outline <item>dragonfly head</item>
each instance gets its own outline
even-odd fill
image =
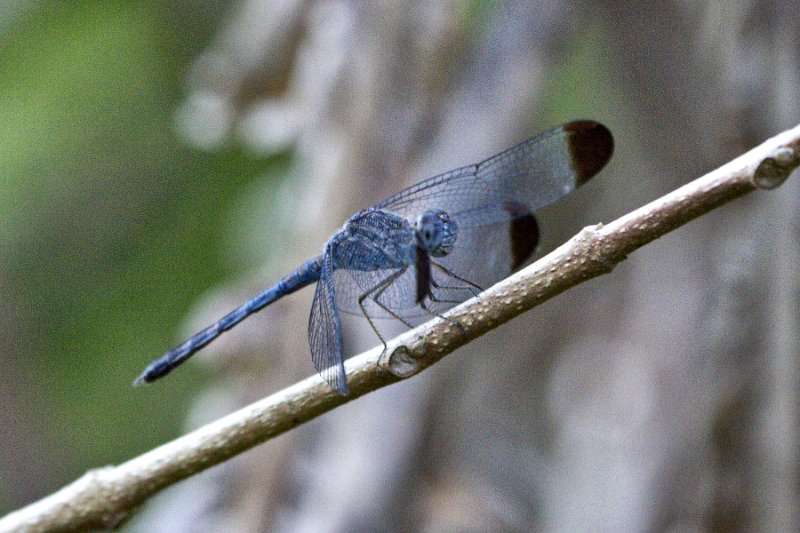
[[[415,224],[415,228],[418,245],[434,257],[442,257],[447,255],[452,252],[454,244],[457,238],[458,226],[455,220],[451,218],[449,214],[442,210],[429,210],[419,216]]]

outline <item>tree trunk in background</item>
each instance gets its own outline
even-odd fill
[[[170,523],[175,530],[232,528],[238,531],[494,530],[603,531],[694,530],[798,530],[798,409],[800,185],[795,175],[776,194],[756,194],[727,206],[638,252],[611,275],[584,284],[467,347],[423,375],[357,401],[168,492],[141,517],[141,528]],[[425,177],[480,160],[532,134],[575,118],[599,119],[615,133],[617,149],[612,165],[589,186],[542,214],[545,247],[557,245],[584,225],[610,220],[704,173],[772,134],[795,124],[800,113],[800,50],[794,2],[597,3],[559,2],[495,3],[472,14],[460,3],[250,1],[240,2],[196,66],[181,122],[194,143],[239,142],[266,153],[292,144],[295,148],[294,176],[268,215],[284,256],[270,264],[260,286],[312,255],[349,214]],[[271,378],[229,374],[216,390],[203,393],[203,417],[212,417],[310,374],[305,333],[310,292],[264,310],[235,347],[221,342],[208,348],[207,360],[233,353]],[[347,321],[353,351],[377,344],[372,332],[357,321]],[[202,137],[209,124],[221,125],[213,138]],[[264,360],[264,353],[285,354],[287,361]],[[219,400],[219,411],[207,408],[210,397]]]

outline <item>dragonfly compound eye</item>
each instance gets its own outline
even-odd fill
[[[455,220],[451,219],[447,212],[440,210],[430,210],[422,214],[417,220],[415,225],[419,246],[425,250],[431,255],[437,257],[442,257],[447,255],[452,252],[453,246],[456,240],[458,227]]]

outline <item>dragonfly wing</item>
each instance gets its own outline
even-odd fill
[[[416,303],[417,278],[415,269],[411,266],[377,295],[375,295],[375,288],[383,285],[386,280],[397,273],[398,269],[386,269],[367,271],[345,270],[335,270],[334,277],[337,294],[337,308],[346,313],[363,317],[364,311],[370,318],[390,318],[394,316],[384,308],[388,308],[396,315],[402,318],[408,318],[425,314],[418,307]],[[380,305],[372,298],[366,298],[359,304],[360,297],[367,293],[378,297]]]
[[[336,295],[333,279],[332,260],[330,254],[326,253],[323,260],[321,275],[317,285],[310,316],[308,330],[309,343],[313,362],[316,369],[323,379],[333,388],[343,395],[348,395],[348,388],[344,368],[344,360],[342,330],[340,319],[336,309]]]
[[[464,209],[481,207],[486,199],[507,198],[525,205],[532,212],[559,199],[590,179],[601,170],[613,154],[613,137],[606,127],[594,121],[575,121],[533,137],[480,163],[451,171],[428,179],[401,191],[375,206],[413,218],[430,209],[443,209],[453,213],[452,205]]]

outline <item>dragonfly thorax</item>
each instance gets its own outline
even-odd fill
[[[445,256],[452,252],[454,244],[457,238],[458,226],[455,220],[454,221],[446,211],[436,209],[427,211],[418,217],[414,226],[418,245],[432,256],[439,257]]]

